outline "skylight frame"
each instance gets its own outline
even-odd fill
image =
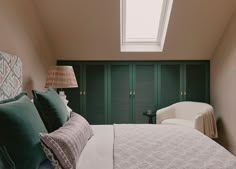
[[[157,40],[154,42],[149,42],[145,41],[141,42],[140,41],[128,42],[125,40],[126,30],[126,1],[128,0],[120,0],[120,40],[121,52],[162,52],[163,50],[164,44],[168,26],[169,21],[172,7],[173,3],[173,0],[163,0],[163,2],[160,20],[158,33],[157,34]]]

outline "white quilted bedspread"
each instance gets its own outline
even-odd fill
[[[160,125],[131,125],[125,124],[123,125],[114,125],[115,138],[114,139],[114,169],[236,169],[236,158],[224,148],[201,133],[194,129],[176,126]]]

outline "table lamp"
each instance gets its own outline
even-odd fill
[[[53,66],[48,69],[47,81],[46,79],[45,89],[46,88],[51,87],[53,88],[60,89],[59,94],[59,95],[67,107],[68,101],[66,98],[65,92],[61,89],[66,88],[73,88],[78,87],[78,86],[74,72],[73,67],[71,66]]]

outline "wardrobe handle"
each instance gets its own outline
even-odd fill
[[[183,93],[183,92],[181,91],[180,93],[182,97]]]
[[[132,95],[132,91],[130,91],[129,95],[131,96]]]
[[[133,91],[133,95],[135,95],[135,91]]]
[[[186,90],[184,93],[185,97],[187,94]]]
[[[80,93],[81,96],[83,94],[81,90]]]
[[[84,91],[83,94],[84,95],[87,93]]]

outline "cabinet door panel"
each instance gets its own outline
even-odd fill
[[[148,118],[147,117],[143,115],[143,112],[149,110],[147,109],[153,110],[155,107],[154,94],[155,96],[154,87],[154,65],[136,65],[135,67],[136,73],[134,86],[136,94],[135,93],[134,102],[134,122],[137,123],[146,123],[148,122]]]
[[[111,88],[110,95],[111,93],[110,101],[111,105],[110,106],[110,113],[111,123],[129,123],[130,121],[130,98],[129,94],[130,90],[130,82],[129,69],[129,65],[111,65]]]
[[[186,93],[187,91],[186,100],[189,101],[208,102],[208,98],[207,81],[207,73],[206,64],[188,64],[190,65],[186,65]]]
[[[159,104],[160,108],[162,108],[170,105],[174,103],[179,102],[181,98],[180,97],[180,65],[178,64],[167,64],[165,65],[160,65],[160,79],[159,102],[160,102]]]
[[[105,86],[104,65],[86,65],[86,82],[86,97],[86,109],[85,109],[87,120],[92,124],[104,124],[106,123],[105,110]]]

